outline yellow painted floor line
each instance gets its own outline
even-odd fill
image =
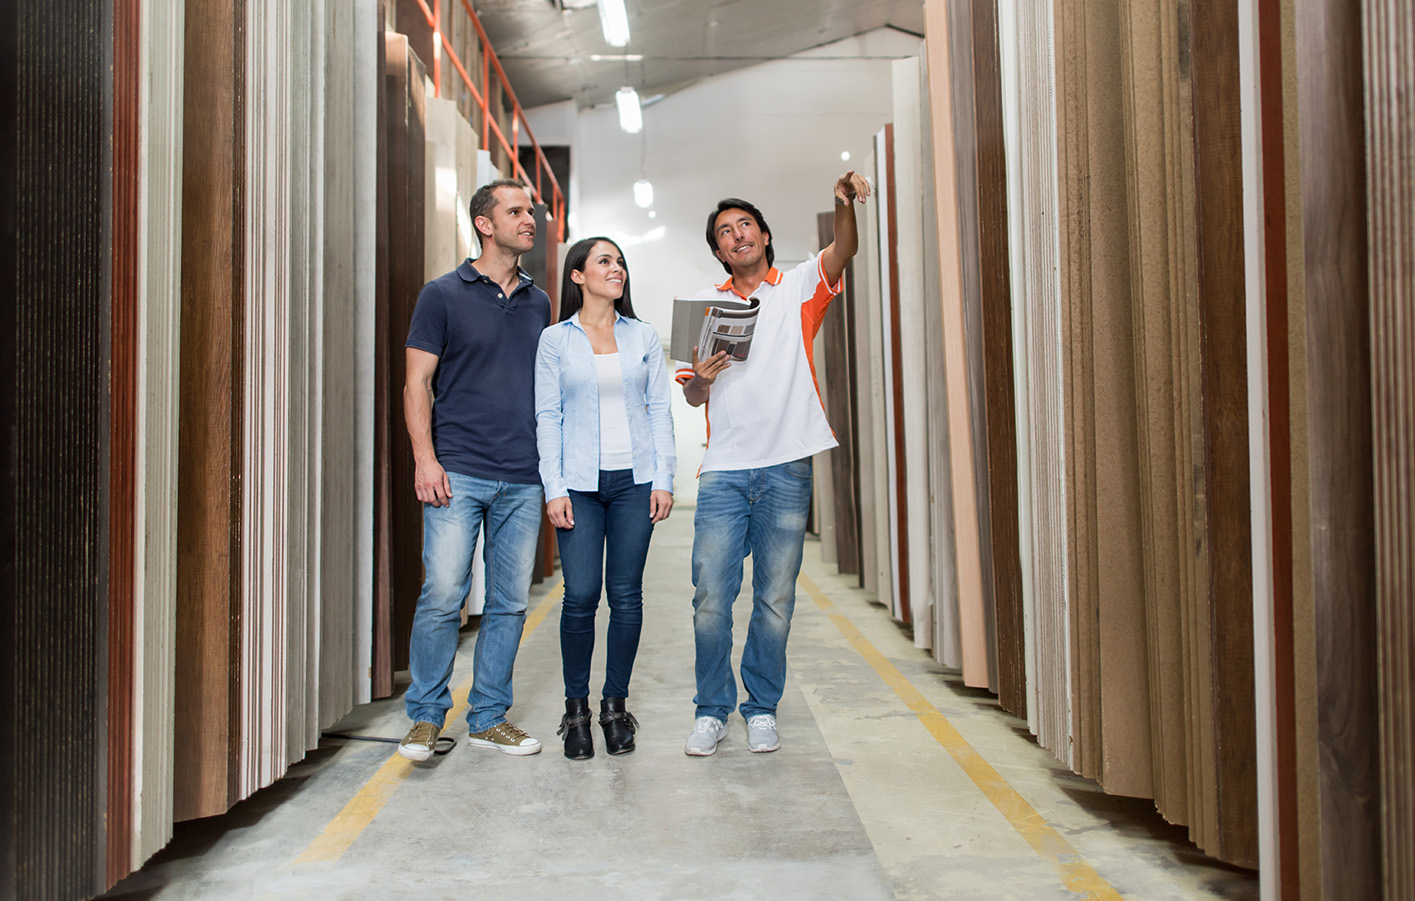
[[[1045,860],[1055,867],[1067,889],[1088,898],[1117,899],[1122,897],[957,731],[945,716],[924,697],[909,681],[835,606],[805,574],[800,574],[799,583],[842,634],[914,714],[1023,839]]]
[[[295,860],[294,865],[337,861],[368,826],[412,771],[415,764],[395,752]],[[522,646],[563,596],[563,581],[553,587],[534,609],[527,614],[521,639]],[[468,704],[467,698],[473,679],[469,677],[452,692],[457,700],[444,721],[451,724],[464,713]]]

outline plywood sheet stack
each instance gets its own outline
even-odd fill
[[[375,512],[374,697],[386,697],[393,692],[392,672],[406,667],[411,623],[421,582],[421,511],[411,490],[415,468],[403,424],[402,389],[405,379],[404,344],[418,293],[425,281],[425,72],[422,62],[410,51],[407,37],[392,32],[385,34],[382,86],[385,159],[380,171],[384,181],[382,222],[386,222],[386,236],[380,236],[378,317],[375,340],[376,365]]]
[[[882,203],[887,202],[882,182],[875,180],[876,203],[867,205],[858,219],[860,244],[854,264],[859,302],[854,309],[854,331],[859,336],[856,397],[859,403],[861,434],[859,461],[861,492],[862,570],[861,586],[875,595],[884,606],[893,609],[892,562],[888,483],[888,453],[883,364],[884,356],[879,236],[879,213]],[[861,169],[875,178],[878,171],[877,156],[872,152]]]
[[[878,268],[881,322],[882,407],[884,432],[884,455],[887,477],[885,488],[889,553],[885,570],[890,580],[890,604],[894,618],[907,623],[912,610],[909,559],[911,551],[907,526],[907,470],[903,400],[902,337],[899,308],[898,232],[896,219],[898,200],[893,125],[888,125],[875,137],[876,187]]]
[[[1415,545],[1415,333],[1409,317],[1415,306],[1415,185],[1409,175],[1415,155],[1415,98],[1408,88],[1415,83],[1415,17],[1406,5],[1389,0],[1367,4],[1364,20],[1366,56],[1365,67],[1366,144],[1368,148],[1367,195],[1370,208],[1370,267],[1375,473],[1375,523],[1380,677],[1381,793],[1384,897],[1415,898],[1415,860],[1408,851],[1415,845],[1415,673],[1410,661],[1415,658],[1415,566],[1410,551]]]
[[[973,367],[967,340],[966,292],[963,273],[964,239],[960,231],[958,165],[955,143],[955,97],[948,7],[943,3],[926,3],[927,50],[934,154],[935,204],[938,214],[938,253],[941,274],[940,293],[943,335],[930,338],[930,345],[945,356],[950,477],[963,680],[968,686],[985,687],[989,684],[987,628],[985,618],[986,600],[980,546],[977,481],[975,414],[968,377]]]
[[[892,217],[897,241],[893,249],[898,277],[898,305],[896,310],[900,327],[899,353],[905,475],[902,488],[906,504],[901,524],[907,533],[908,556],[909,616],[916,646],[927,648],[933,645],[935,589],[932,582],[933,537],[930,526],[929,477],[931,462],[927,441],[929,409],[926,380],[919,376],[927,370],[926,332],[917,326],[925,319],[924,306],[930,300],[924,292],[925,256],[922,205],[911,200],[922,195],[922,123],[918,62],[912,58],[893,62],[894,114],[892,147],[894,155],[893,188],[896,201]]]
[[[1192,671],[1185,653],[1186,615],[1200,603],[1192,575],[1192,555],[1181,550],[1192,546],[1192,501],[1181,504],[1181,497],[1193,498],[1196,491],[1188,452],[1194,441],[1184,411],[1197,405],[1196,385],[1187,377],[1184,326],[1175,312],[1192,307],[1194,262],[1188,182],[1192,180],[1191,142],[1192,124],[1187,77],[1179,65],[1179,23],[1172,3],[1162,1],[1128,4],[1121,7],[1121,39],[1133,331],[1134,339],[1144,573],[1154,795],[1157,807],[1173,823],[1191,823],[1190,741],[1201,733],[1187,719],[1185,674]]]
[[[997,691],[1002,708],[1026,717],[1025,629],[1022,608],[1019,537],[1017,446],[1012,337],[1007,179],[1001,88],[1001,69],[996,3],[975,3],[972,8],[970,34],[974,92],[973,113],[976,152],[981,360],[984,371],[986,458],[988,548],[985,571],[994,609],[993,656]]]
[[[145,111],[145,137],[140,150],[140,226],[142,230],[138,327],[141,338],[137,375],[137,441],[139,465],[134,508],[135,553],[133,575],[136,602],[133,634],[134,684],[132,842],[123,860],[129,870],[137,867],[170,840],[172,833],[175,730],[175,634],[177,518],[179,361],[181,300],[182,94],[184,12],[171,4],[148,4],[140,12],[142,106]]]
[[[1023,604],[1026,650],[1028,724],[1041,744],[1065,762],[1072,763],[1071,635],[1065,562],[1067,539],[1062,438],[1063,418],[1059,292],[1056,145],[1052,13],[1050,4],[1000,4],[1005,108],[1011,111],[1008,139],[1009,215],[1013,236],[1011,277],[1016,388],[1019,480],[1019,552],[1023,575]]]
[[[103,890],[103,737],[70,725],[105,723],[108,674],[105,668],[109,473],[107,388],[110,245],[102,210],[111,185],[105,160],[113,95],[106,80],[112,39],[101,4],[62,0],[38,10],[10,4],[0,11],[0,76],[10,97],[3,108],[3,127],[0,269],[4,282],[0,327],[0,473],[0,573],[8,592],[0,628],[0,840],[0,894],[9,897],[85,897]]]

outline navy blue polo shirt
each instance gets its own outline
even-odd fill
[[[500,287],[466,260],[457,269],[426,284],[419,295],[405,346],[432,353],[440,359],[434,377],[433,442],[438,461],[446,471],[492,480],[524,484],[539,483],[534,396],[534,361],[541,332],[551,324],[549,297],[521,270],[520,283],[508,299]]]

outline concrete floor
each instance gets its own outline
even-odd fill
[[[1092,782],[1072,775],[1033,741],[1020,721],[940,667],[847,578],[819,563],[819,545],[808,542],[789,651],[790,673],[778,717],[783,748],[772,755],[747,753],[744,722],[734,714],[728,735],[713,758],[688,758],[681,749],[693,718],[690,553],[693,511],[681,508],[656,531],[646,578],[645,628],[629,706],[641,723],[636,753],[574,762],[563,758],[555,732],[563,707],[558,641],[558,577],[534,589],[517,670],[512,720],[543,740],[542,754],[520,758],[465,746],[466,719],[449,721],[457,749],[420,765],[400,760],[387,744],[328,739],[284,778],[222,816],[178,825],[173,843],[105,898],[323,898],[496,896],[520,899],[877,898],[1250,898],[1258,895],[1256,875],[1210,862],[1156,814],[1150,801],[1106,797]],[[357,709],[336,730],[400,738],[407,726],[401,696]],[[452,685],[469,677],[474,633],[464,633]],[[737,607],[738,651],[750,609],[750,578]],[[592,687],[603,677],[599,655]]]

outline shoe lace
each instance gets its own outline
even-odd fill
[[[718,730],[720,721],[714,717],[708,716],[701,716],[695,721],[694,732],[699,733],[708,734]]]
[[[499,724],[496,728],[503,736],[515,742],[528,737],[528,733],[508,721]]]
[[[762,714],[752,717],[748,724],[750,729],[770,729],[774,731],[776,728],[776,721],[773,715]]]

